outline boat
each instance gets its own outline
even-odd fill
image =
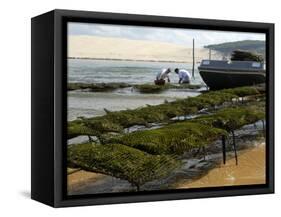
[[[266,79],[266,73],[265,66],[263,62],[251,61],[239,61],[217,60],[202,60],[200,65],[198,68],[200,74],[203,80],[209,88],[209,89],[214,90],[222,89],[231,88],[242,86],[247,86],[254,85],[262,83],[265,83]]]

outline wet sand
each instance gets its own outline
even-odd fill
[[[186,181],[188,182],[180,181],[176,186],[176,188],[196,188],[207,187],[226,186],[241,185],[262,184],[266,184],[265,171],[265,144],[261,144],[256,147],[251,149],[246,150],[238,152],[238,163],[237,167],[234,158],[227,160],[225,165],[223,164],[211,170],[204,176],[194,181]]]
[[[68,187],[68,191],[73,191],[75,188],[75,190],[80,189],[80,188],[85,186],[86,184],[91,182],[95,182],[106,177],[106,175],[101,174],[92,172],[88,172],[83,170],[79,170],[81,171],[74,172],[68,175],[67,178]]]

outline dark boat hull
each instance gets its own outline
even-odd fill
[[[199,72],[203,80],[211,90],[216,90],[221,89],[232,88],[242,86],[248,86],[257,84],[264,83],[266,79],[265,74],[264,72],[241,72],[237,71],[233,72],[227,71],[226,72],[222,71],[214,71],[216,70],[211,71],[203,69],[199,70]]]

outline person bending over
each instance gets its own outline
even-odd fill
[[[175,71],[176,75],[177,73],[179,77],[179,81],[178,83],[180,84],[187,83],[189,84],[191,80],[191,76],[189,72],[188,71],[184,69],[180,69],[176,68]]]
[[[171,71],[171,69],[169,68],[167,69],[162,69],[162,71],[157,74],[155,82],[156,85],[163,85],[165,84],[165,80],[166,78],[169,83],[170,81],[169,74]]]

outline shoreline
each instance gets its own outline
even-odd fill
[[[207,172],[208,173],[197,179],[192,181],[180,181],[175,184],[175,188],[180,189],[197,188],[212,187],[235,186],[244,185],[265,184],[266,180],[265,173],[266,175],[265,160],[265,143],[262,143],[257,146],[246,150],[239,151],[238,156],[238,165],[236,166],[234,157],[226,161],[226,164],[221,163],[216,167]]]
[[[71,59],[86,60],[94,60],[111,61],[124,61],[141,62],[151,62],[168,63],[181,63],[192,64],[192,61],[184,61],[168,60],[159,60],[143,59],[128,59],[112,58],[103,58],[87,57],[67,57],[67,59]],[[201,61],[197,61],[196,64],[199,64],[200,62]]]

